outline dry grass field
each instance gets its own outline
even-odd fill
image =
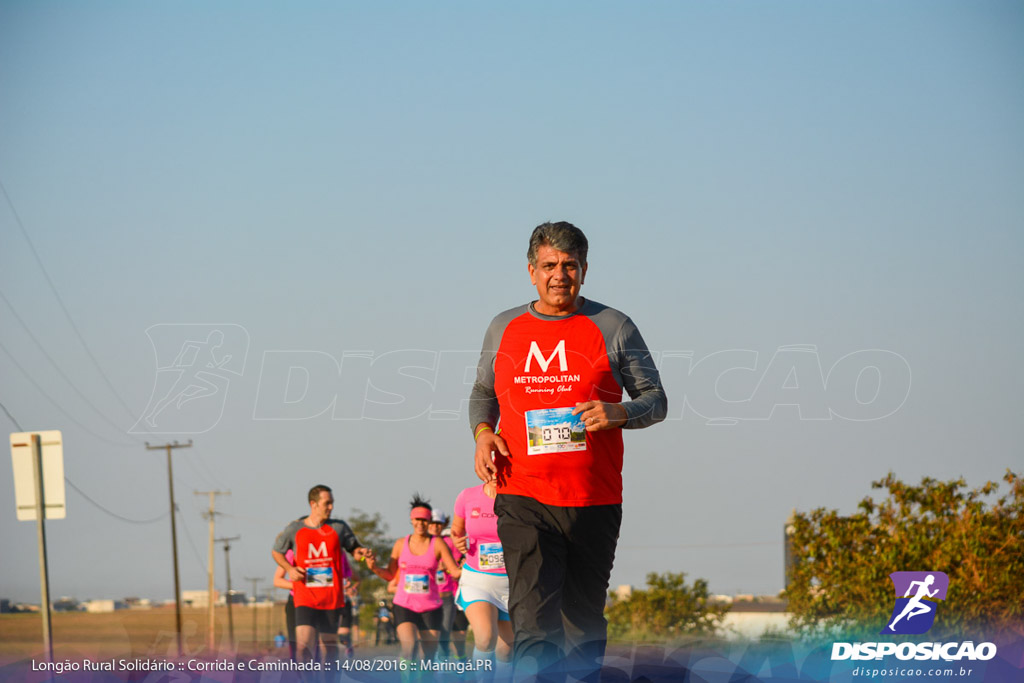
[[[175,609],[160,608],[149,610],[122,610],[110,613],[61,612],[51,614],[55,659],[93,659],[163,657],[176,655]],[[232,605],[236,651],[240,653],[265,653],[272,650],[274,634],[285,629],[283,606],[277,605],[272,608],[255,608]],[[42,617],[37,614],[1,614],[0,619],[0,660],[10,662],[39,656],[42,652]],[[208,615],[205,609],[184,609],[182,617],[182,628],[185,653],[201,657],[210,655],[207,646]],[[228,616],[226,607],[218,607],[216,613],[215,647],[214,655],[232,650],[228,645]],[[253,635],[253,612],[259,636],[257,642]]]

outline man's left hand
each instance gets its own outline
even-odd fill
[[[577,403],[571,414],[580,415],[586,430],[590,432],[622,427],[627,421],[626,409],[620,403],[608,403],[600,401],[589,401]]]

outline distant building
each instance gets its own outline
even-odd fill
[[[726,638],[758,638],[768,633],[782,634],[788,631],[790,615],[786,601],[774,596],[754,596],[749,594],[733,596],[730,601],[731,607],[722,623],[722,630]],[[714,596],[720,598],[729,596]]]
[[[93,613],[107,613],[114,612],[115,610],[124,608],[124,603],[119,602],[112,600],[102,599],[100,600],[95,600],[87,601],[83,604],[86,612]]]
[[[9,599],[0,599],[0,613],[8,613],[12,612],[12,607],[11,603]]]
[[[79,611],[81,610],[81,606],[78,600],[68,597],[62,597],[52,603],[52,610],[56,612],[66,612]]]
[[[132,597],[128,597],[123,601],[128,609],[133,609],[137,610],[150,609],[153,607],[151,599]]]
[[[245,592],[232,590],[228,595],[227,598],[232,604],[247,604],[248,600]]]
[[[190,607],[197,608],[205,608],[209,606],[209,595],[207,590],[187,590],[182,592],[182,603]],[[214,604],[218,603],[219,594],[216,590],[214,593]]]

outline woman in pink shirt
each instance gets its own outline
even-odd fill
[[[411,662],[418,642],[421,646],[425,658],[432,658],[436,650],[442,617],[442,602],[437,582],[437,572],[440,565],[452,576],[458,578],[461,572],[446,544],[428,534],[428,524],[431,519],[431,506],[416,494],[412,500],[410,518],[414,533],[395,542],[387,568],[379,567],[374,557],[367,558],[367,566],[378,576],[386,581],[398,578],[394,602],[395,619],[402,657]]]
[[[455,604],[465,612],[474,633],[475,649],[473,659],[490,659],[496,654],[496,671],[504,670],[511,660],[514,635],[508,611],[509,580],[506,572],[502,545],[497,533],[497,517],[494,511],[495,486],[492,482],[463,490],[456,499],[452,524],[452,535],[457,546],[466,556]]]

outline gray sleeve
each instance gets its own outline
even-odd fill
[[[290,549],[294,551],[294,541],[298,522],[293,521],[281,532],[277,535],[272,549],[277,552],[284,554]]]
[[[352,530],[347,523],[341,520],[329,520],[333,529],[338,535],[341,546],[351,554],[356,548],[363,547],[357,538]]]
[[[508,323],[524,311],[525,306],[503,312],[494,318],[486,331],[478,364],[476,377],[469,401],[469,420],[471,431],[482,421],[496,427],[500,414],[499,406],[494,387],[495,380],[494,364],[501,341]]]
[[[609,359],[620,383],[626,391],[631,400],[622,403],[627,415],[627,421],[623,428],[634,429],[647,427],[664,420],[667,414],[667,397],[661,383],[660,376],[650,352],[638,329],[627,316],[614,335],[609,345]]]

